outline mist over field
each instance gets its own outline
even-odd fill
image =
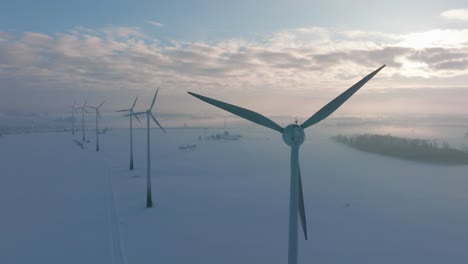
[[[228,123],[226,128],[168,129],[167,136],[158,129],[151,129],[153,181],[155,208],[145,209],[145,129],[135,128],[135,172],[128,171],[128,128],[115,128],[100,136],[102,150],[97,154],[94,149],[95,137],[91,131],[83,150],[71,140],[81,141],[79,130],[73,138],[70,132],[5,135],[0,141],[3,173],[0,182],[0,204],[3,211],[0,226],[1,263],[27,263],[39,259],[53,263],[82,263],[91,260],[103,263],[149,263],[155,261],[166,263],[284,263],[287,251],[287,216],[289,181],[289,150],[277,132],[254,126],[234,127]],[[464,228],[468,217],[464,201],[468,198],[464,187],[468,182],[465,166],[450,167],[415,163],[357,151],[330,140],[331,135],[384,131],[394,134],[435,139],[460,145],[465,143],[466,126],[462,124],[428,126],[422,122],[417,126],[395,125],[394,120],[384,125],[358,119],[336,118],[307,130],[300,160],[310,240],[300,239],[300,259],[331,263],[355,262],[366,263],[442,263],[459,263],[468,258],[464,249],[468,236]],[[205,136],[226,131],[243,136],[239,141],[206,141]],[[197,148],[182,150],[179,146],[195,144]]]

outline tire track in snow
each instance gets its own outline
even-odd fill
[[[111,255],[111,259],[113,264],[127,264],[127,258],[125,252],[125,247],[123,241],[121,237],[120,227],[118,218],[117,207],[117,202],[114,191],[112,181],[110,176],[111,174],[109,169],[106,169],[106,180],[108,188],[107,195],[108,193],[108,206],[109,216],[108,220],[109,232],[109,238]],[[107,163],[111,163],[106,159]]]

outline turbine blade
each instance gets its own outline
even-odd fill
[[[105,100],[103,101],[102,102],[97,108],[100,108],[105,102]]]
[[[137,95],[135,99],[135,100],[131,108],[133,111],[134,106],[135,107],[138,97]]]
[[[324,119],[330,115],[336,110],[364,85],[372,78],[383,68],[387,65],[384,65],[379,68],[368,75],[348,89],[340,95],[334,99],[322,108],[302,124],[301,127],[304,129],[317,123]]]
[[[146,114],[146,112],[136,112],[136,113],[132,111],[133,115],[136,115],[134,116],[139,115]]]
[[[163,130],[163,132],[167,134],[163,127],[161,125],[153,115],[151,112],[150,115],[155,123]]]
[[[153,98],[152,103],[149,109],[149,110],[153,110],[152,109],[155,103],[159,89],[159,87],[158,87],[156,92]]]
[[[118,110],[114,112],[126,112],[131,110],[129,109],[124,109],[122,110]]]
[[[142,126],[142,123],[138,117],[138,116],[134,114],[132,110],[131,111],[131,112],[133,115]]]
[[[96,112],[99,118],[99,120],[102,120],[100,113],[98,108],[96,108]]]
[[[304,233],[305,240],[309,239],[308,238],[307,233],[307,224],[306,219],[304,202],[303,193],[302,183],[300,167],[298,163],[299,183],[299,187],[298,208],[303,231]]]
[[[281,133],[283,132],[283,128],[273,121],[266,117],[260,114],[247,109],[243,108],[230,104],[210,98],[197,94],[191,92],[187,92],[191,95],[201,100],[220,108],[233,114],[248,120],[255,123],[277,131]]]

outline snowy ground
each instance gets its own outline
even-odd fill
[[[73,137],[66,133],[8,135],[0,140],[0,264],[47,263],[127,263],[131,264],[162,263],[166,264],[211,263],[241,264],[256,263],[287,263],[287,244],[289,192],[289,150],[277,132],[251,128],[234,131],[245,135],[240,141],[198,141],[197,136],[205,134],[205,130],[185,129],[169,129],[167,136],[155,128],[151,133],[153,197],[157,207],[145,209],[146,146],[145,129],[135,130],[135,171],[129,172],[128,129],[114,129],[101,137],[101,153],[95,153],[94,134],[89,134],[90,142],[83,151],[72,141]],[[318,126],[306,130],[307,138],[301,149],[300,159],[310,240],[304,241],[301,233],[299,253],[301,263],[346,263],[413,264],[468,263],[468,167],[434,166],[398,160],[355,151],[327,139],[338,133],[337,129]],[[195,150],[178,150],[179,145],[198,144]],[[80,140],[81,133],[74,136]]]

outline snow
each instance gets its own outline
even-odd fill
[[[89,134],[90,141],[82,151],[73,141],[70,133],[56,133],[9,135],[0,140],[0,263],[128,263],[132,264],[161,263],[173,264],[192,263],[286,263],[289,195],[289,150],[277,132],[261,128],[247,128],[234,131],[244,136],[239,141],[199,141],[198,137],[206,132],[201,129],[168,129],[167,136],[157,129],[151,131],[152,180],[154,208],[145,209],[146,189],[146,129],[135,129],[135,171],[129,171],[129,129],[115,129],[100,136],[101,152],[95,153],[94,134]],[[299,151],[309,235],[308,242],[299,234],[299,263],[427,263],[468,263],[468,251],[467,168],[463,166],[435,166],[398,160],[353,150],[327,139],[343,131],[318,125],[306,130],[306,140]],[[197,149],[181,152],[177,146],[197,143]],[[75,138],[80,139],[82,134],[76,133]]]

